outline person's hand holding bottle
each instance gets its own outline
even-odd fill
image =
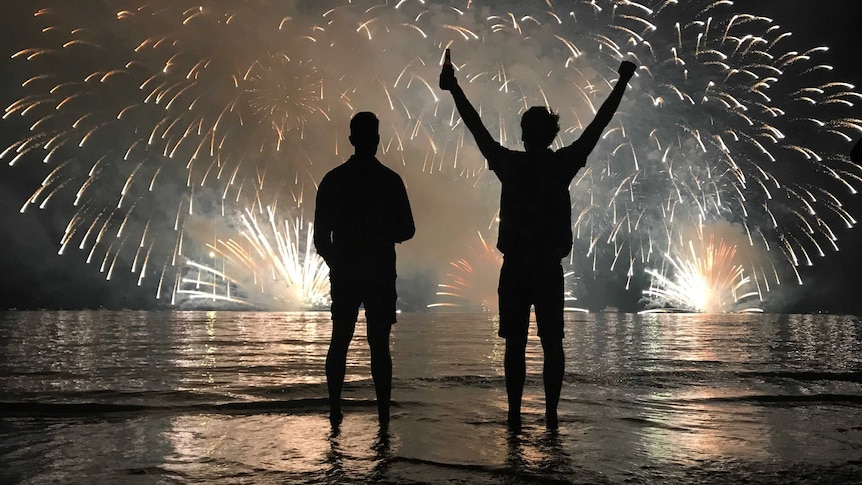
[[[439,87],[443,90],[450,91],[458,86],[457,79],[455,75],[454,67],[451,62],[450,49],[446,48],[444,56],[444,61],[439,79]]]

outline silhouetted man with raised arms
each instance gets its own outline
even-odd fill
[[[330,267],[332,335],[326,362],[326,373],[330,406],[330,422],[337,427],[342,419],[340,399],[345,376],[347,352],[354,333],[360,304],[365,308],[367,339],[370,347],[372,375],[376,392],[379,421],[382,427],[388,425],[391,390],[392,366],[389,345],[391,325],[396,322],[396,254],[394,245],[412,238],[415,230],[412,214],[405,187],[399,175],[382,164],[375,157],[379,142],[379,121],[372,112],[360,112],[353,117],[350,124],[350,141],[356,152],[344,163],[327,173],[320,183],[316,199],[314,244],[317,251]]]
[[[559,131],[558,116],[545,107],[532,107],[523,114],[521,122],[524,151],[509,150],[494,140],[459,85],[447,51],[439,82],[441,89],[451,92],[460,115],[492,170],[501,182],[500,221],[497,247],[504,255],[498,289],[500,319],[499,336],[506,339],[504,363],[508,401],[508,425],[516,430],[521,424],[520,409],[526,374],[525,354],[531,305],[535,307],[536,319],[544,354],[543,377],[546,400],[546,427],[553,429],[558,426],[557,410],[564,374],[565,360],[562,342],[564,335],[563,320],[564,298],[563,274],[561,261],[573,248],[569,186],[575,175],[586,164],[586,160],[619,106],[627,83],[633,76],[636,66],[625,60],[618,69],[620,77],[609,96],[577,141],[555,152],[549,148]]]

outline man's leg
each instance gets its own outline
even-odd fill
[[[543,378],[546,402],[546,426],[550,429],[556,429],[558,425],[557,407],[559,402],[565,369],[565,357],[562,342],[562,338],[556,337],[542,337],[541,341],[543,349],[544,358],[543,371]]]
[[[526,374],[525,352],[527,340],[527,335],[519,336],[510,336],[506,338],[506,342],[504,362],[505,377],[508,402],[508,417],[507,422],[510,427],[515,428],[519,428],[521,424],[521,418],[520,414],[522,397]]]
[[[536,302],[536,316],[539,336],[542,344],[544,357],[543,370],[543,376],[546,404],[546,426],[550,429],[556,429],[558,425],[558,416],[557,411],[565,370],[565,357],[562,343],[564,335],[564,286],[562,266],[556,260],[540,266],[539,280],[541,281],[539,295]]]
[[[367,323],[367,338],[370,349],[371,369],[372,377],[374,382],[377,402],[379,423],[382,427],[388,425],[390,416],[390,406],[392,382],[392,362],[389,344],[391,326],[386,323]]]
[[[346,359],[349,346],[352,339],[355,327],[355,321],[346,320],[340,321],[333,320],[332,335],[326,361],[326,372],[330,409],[330,421],[333,426],[340,424],[343,416],[340,400],[346,369]]]
[[[506,339],[504,362],[505,377],[508,403],[508,415],[507,422],[510,428],[517,429],[521,427],[521,404],[526,375],[525,353],[526,349],[532,295],[529,283],[529,265],[516,259],[504,257],[498,288],[500,315],[500,324],[498,335]]]

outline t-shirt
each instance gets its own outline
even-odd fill
[[[319,186],[316,200],[314,244],[318,254],[326,260],[330,267],[361,262],[374,265],[384,265],[379,270],[394,270],[395,260],[394,244],[410,239],[416,231],[405,187],[400,176],[373,157],[354,156],[325,175]]]
[[[496,146],[483,148],[482,152],[502,185],[500,204],[500,220],[497,247],[504,255],[562,259],[571,251],[573,238],[571,226],[571,204],[569,186],[577,172],[584,166],[590,151],[577,142],[555,152],[549,148],[525,152],[507,149],[495,142]]]

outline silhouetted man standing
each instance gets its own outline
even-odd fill
[[[446,57],[439,81],[441,89],[451,92],[460,115],[492,170],[501,182],[500,221],[497,247],[504,255],[498,289],[500,319],[499,336],[506,339],[504,363],[508,401],[508,422],[510,427],[518,429],[521,423],[520,411],[526,372],[525,355],[531,305],[535,307],[538,330],[544,353],[543,376],[546,399],[546,426],[552,429],[558,426],[557,410],[565,368],[565,360],[562,342],[563,336],[564,283],[561,261],[573,248],[569,186],[575,175],[586,164],[586,160],[619,106],[627,83],[633,75],[636,67],[632,62],[623,61],[619,69],[620,77],[609,96],[577,141],[555,152],[549,148],[559,131],[558,116],[545,107],[532,107],[523,114],[521,124],[525,152],[506,149],[494,140],[458,84],[447,50]]]
[[[404,184],[398,174],[381,164],[375,157],[379,142],[379,121],[372,112],[360,112],[353,117],[350,124],[350,141],[356,151],[346,162],[327,173],[320,183],[316,199],[314,244],[317,252],[330,266],[332,335],[326,362],[326,371],[330,408],[330,421],[336,427],[342,420],[340,398],[345,375],[347,352],[354,333],[360,304],[365,308],[367,338],[370,347],[372,375],[376,392],[379,421],[382,427],[388,424],[391,391],[392,367],[389,345],[391,325],[396,322],[396,255],[394,245],[412,238],[416,229]]]

